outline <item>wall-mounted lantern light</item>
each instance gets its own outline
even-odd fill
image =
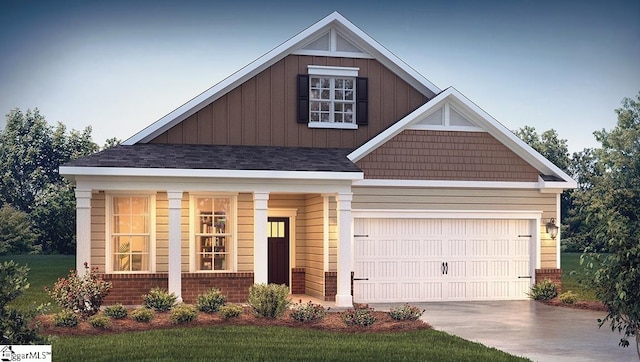
[[[555,218],[551,218],[545,225],[546,229],[546,232],[550,235],[551,239],[555,239],[557,236],[559,227],[555,224]]]

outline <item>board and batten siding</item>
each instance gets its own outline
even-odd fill
[[[493,211],[542,211],[541,218],[548,218],[557,217],[556,209],[557,193],[541,193],[536,190],[512,189],[499,189],[433,188],[426,189],[422,188],[360,187],[352,187],[353,195],[352,210],[426,210]],[[541,247],[541,268],[556,268],[556,240],[551,240],[546,232],[544,227],[540,225]]]
[[[186,119],[153,139],[151,143],[279,146],[292,147],[354,148],[363,144],[400,119],[426,102],[429,99],[374,59],[360,59],[293,55],[289,55],[214,101]],[[358,77],[368,77],[368,126],[360,125],[357,130],[310,128],[306,124],[297,122],[297,74],[308,74],[307,65],[359,67]]]

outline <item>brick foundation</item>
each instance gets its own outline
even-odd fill
[[[227,296],[228,301],[236,303],[246,302],[249,289],[254,282],[254,273],[187,273],[182,275],[182,298],[185,303],[196,303],[198,295],[204,293],[214,286]],[[105,298],[104,305],[119,303],[126,305],[139,305],[143,303],[142,296],[155,287],[168,289],[168,273],[155,273],[153,274],[105,274],[101,276],[104,280],[112,282],[113,286],[110,294]]]
[[[337,293],[337,272],[325,272],[325,284],[324,301],[334,301]]]
[[[558,286],[558,293],[562,293],[562,269],[550,268],[543,269],[535,269],[535,279],[536,283],[541,281],[545,279],[549,279],[553,282]]]
[[[305,268],[292,268],[291,275],[291,294],[305,294]]]

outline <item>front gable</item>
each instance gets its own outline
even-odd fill
[[[415,130],[404,130],[379,147],[355,163],[363,170],[366,179],[423,180],[482,181],[537,182],[540,172],[530,165],[488,133],[483,132]]]
[[[257,139],[265,127],[277,128],[280,124],[266,124],[271,121],[262,118],[270,112],[272,117],[279,117],[278,122],[286,121],[288,116],[293,114],[295,123],[295,108],[288,102],[295,102],[295,77],[291,79],[290,74],[306,74],[308,64],[351,67],[358,66],[363,73],[380,68],[387,69],[380,76],[383,95],[399,95],[400,101],[387,97],[376,99],[372,94],[368,104],[382,104],[382,118],[393,113],[391,122],[395,122],[414,108],[439,93],[440,89],[434,85],[338,13],[334,12],[180,107],[125,141],[125,145],[154,142],[198,143],[197,136],[201,127],[205,133],[217,125],[206,125],[204,120],[194,127],[192,118],[187,126],[188,135],[184,135],[185,127],[178,125],[224,97],[229,98],[214,111],[229,118],[230,125],[218,126],[228,137],[229,144],[262,145],[267,141]],[[321,142],[317,146],[308,143],[318,143],[318,139],[331,138],[332,146],[339,147],[335,143],[336,133],[323,130],[309,132],[287,125],[286,134],[300,140],[279,143],[283,146],[300,146],[325,147]],[[358,145],[372,137],[386,126],[379,124],[379,130],[374,128],[354,137]],[[265,94],[276,97],[274,102],[256,101]],[[270,89],[274,81],[283,83],[276,85],[276,89]],[[375,89],[376,84],[369,84],[369,90]],[[375,110],[369,109],[369,115],[373,115]],[[271,110],[268,105],[275,108],[275,115]]]

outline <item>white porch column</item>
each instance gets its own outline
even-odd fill
[[[169,207],[168,215],[169,217],[169,263],[168,269],[169,273],[168,280],[168,291],[171,293],[175,293],[178,302],[182,302],[181,291],[181,217],[182,207],[181,207],[183,192],[181,191],[167,191]]]
[[[81,189],[75,189],[76,205],[76,268],[78,275],[84,275],[85,272],[84,263],[89,263],[90,267],[91,247],[91,190]]]
[[[352,193],[339,193],[336,198],[337,204],[338,227],[337,284],[336,306],[341,307],[351,307],[353,304],[353,299],[351,293],[351,277],[352,267],[351,263],[352,259],[352,221],[351,202],[353,197]]]
[[[267,238],[268,206],[269,192],[254,192],[253,196],[254,204],[254,283],[268,283],[268,251]]]

